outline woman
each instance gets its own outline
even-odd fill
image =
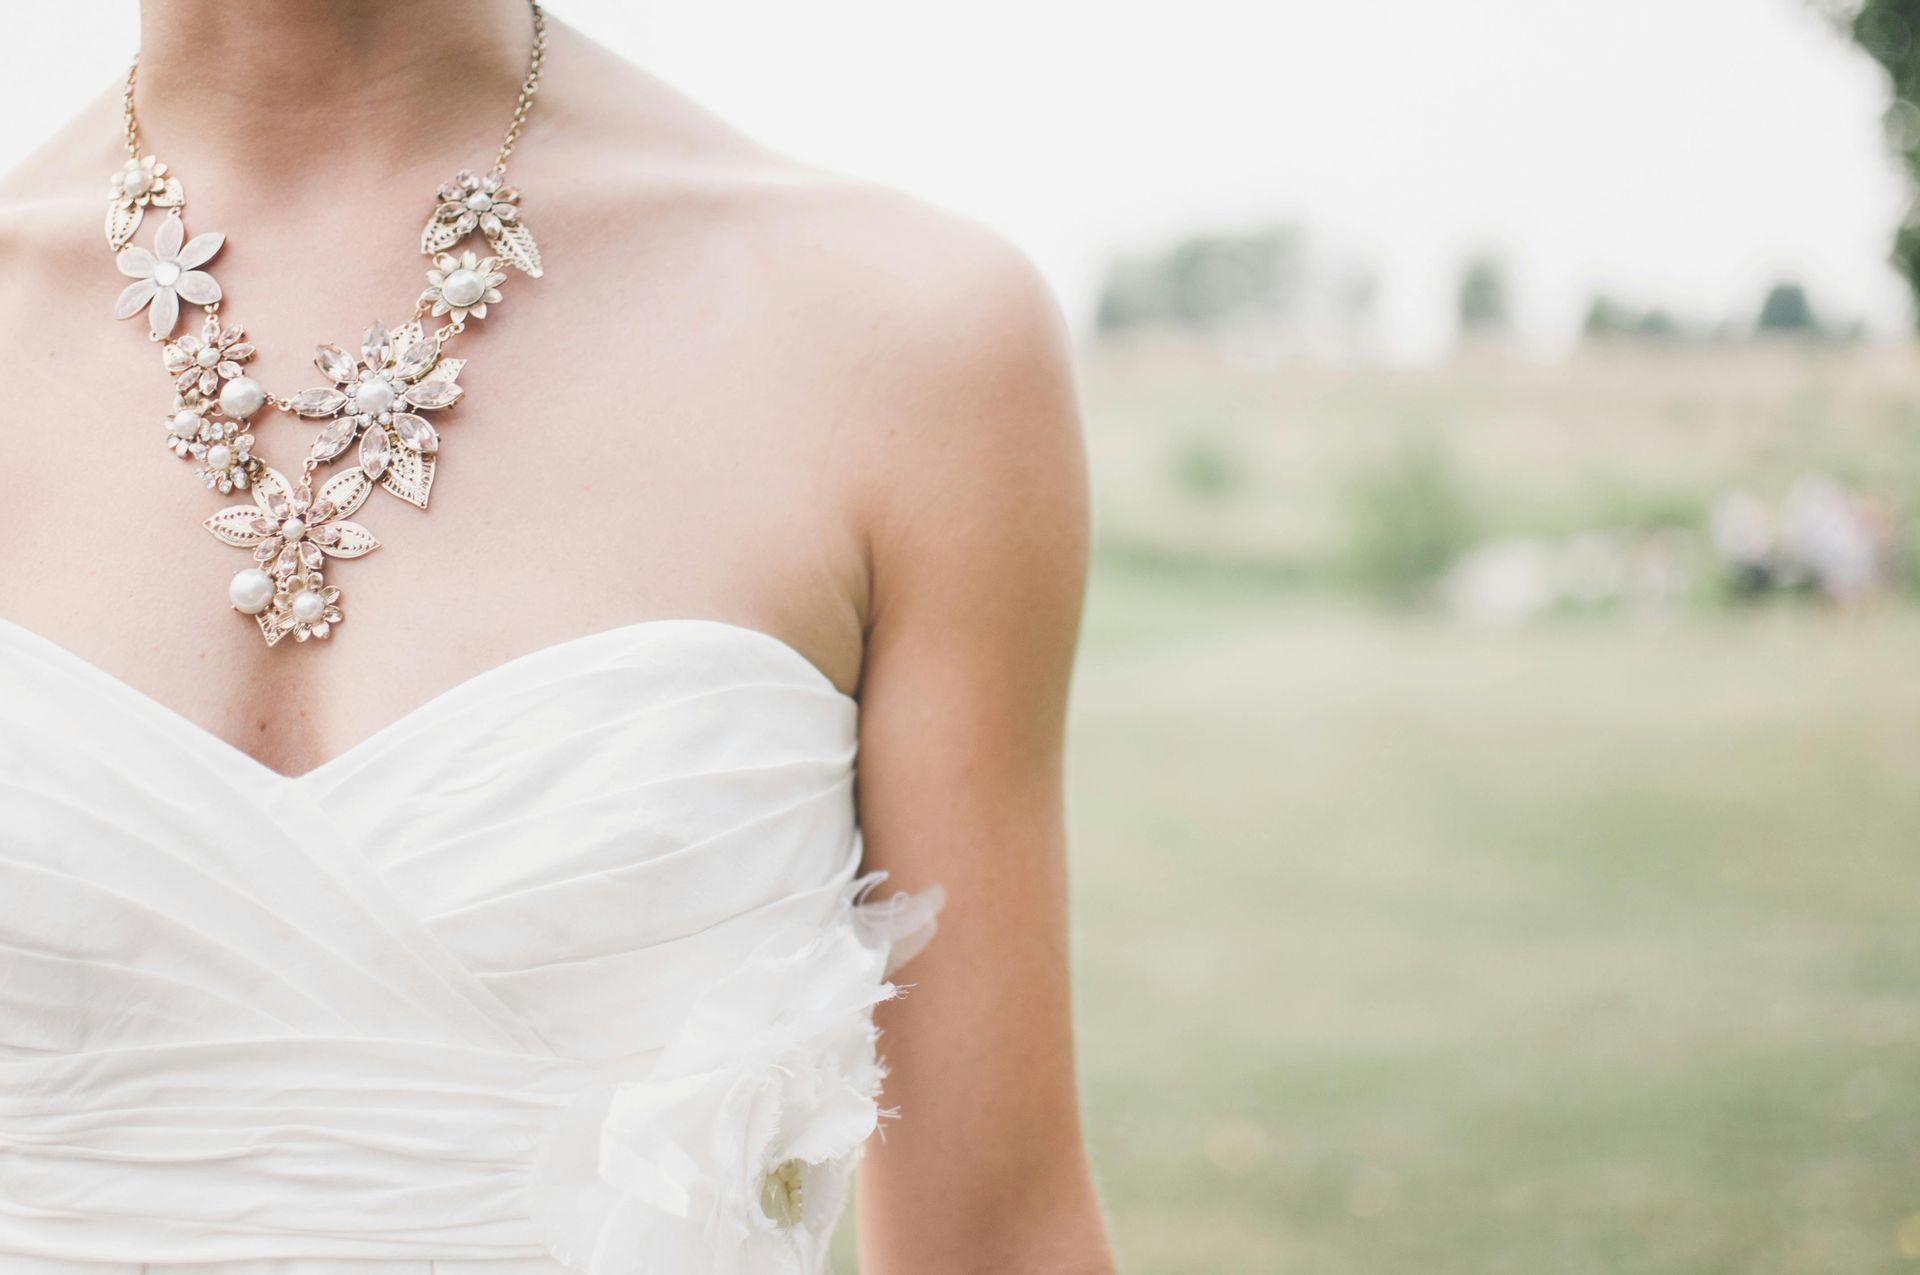
[[[815,1271],[855,1161],[864,1271],[1102,1271],[1110,1268],[1077,1125],[1067,987],[1060,764],[1062,716],[1085,564],[1085,499],[1066,341],[1031,269],[994,238],[915,203],[775,157],[520,0],[143,1],[138,77],[104,95],[0,186],[0,324],[13,370],[13,463],[0,478],[0,1245],[8,1273],[403,1275]],[[902,999],[888,971],[924,943],[942,889],[947,902]]]

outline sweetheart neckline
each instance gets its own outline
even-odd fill
[[[305,785],[361,755],[424,716],[443,709],[446,703],[543,657],[649,631],[676,629],[702,630],[764,643],[792,660],[830,693],[852,703],[855,698],[839,688],[819,665],[787,641],[763,629],[715,619],[689,617],[642,620],[556,641],[493,664],[434,694],[326,760],[296,774],[278,770],[189,717],[80,654],[18,622],[0,616],[0,633],[10,632],[39,645],[155,718],[188,734],[216,752],[235,759],[259,775],[285,786]]]

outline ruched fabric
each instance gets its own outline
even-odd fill
[[[17,1275],[447,1275],[816,1273],[845,1180],[879,1114],[871,1005],[892,994],[888,962],[923,943],[938,899],[871,900],[853,808],[857,707],[796,651],[766,634],[713,621],[639,624],[552,647],[478,675],[309,774],[283,777],[51,642],[0,621],[0,1270]]]

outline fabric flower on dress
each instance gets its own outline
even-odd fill
[[[504,169],[497,167],[480,177],[465,169],[439,188],[439,203],[422,232],[421,251],[429,255],[443,253],[478,228],[485,235],[495,255],[535,278],[543,274],[537,245],[520,218],[518,189],[504,185]]]
[[[861,924],[860,909],[843,903],[840,913],[818,928],[791,931],[766,942],[743,966],[704,992],[644,1080],[615,1087],[577,1105],[536,1173],[532,1213],[553,1256],[584,1275],[700,1271],[708,1275],[809,1275],[821,1266],[852,1172],[883,1115],[876,1102],[885,1072],[877,1057],[871,1007],[898,994],[887,980],[890,946],[916,950],[923,940],[890,924]],[[938,897],[888,915],[930,928]]]
[[[223,381],[239,377],[244,373],[241,364],[251,359],[255,352],[254,346],[243,341],[244,332],[238,327],[222,328],[217,316],[209,313],[205,321],[200,335],[187,334],[164,346],[163,363],[169,373],[176,376],[176,388],[183,393],[193,389],[209,399],[217,394]]]
[[[443,253],[435,257],[435,268],[427,272],[429,285],[420,298],[422,305],[431,304],[433,318],[451,314],[456,324],[463,324],[470,318],[485,319],[490,304],[497,304],[503,299],[499,287],[507,278],[496,257],[481,258],[471,250],[456,255]]]
[[[428,502],[440,440],[437,429],[417,412],[441,410],[460,401],[465,390],[455,381],[466,360],[441,358],[439,343],[414,320],[391,332],[376,321],[365,332],[359,360],[333,344],[318,346],[314,363],[334,384],[302,390],[288,401],[295,414],[311,419],[335,418],[313,441],[310,454],[316,464],[334,460],[359,440],[358,462],[362,471],[393,494],[424,509]]]
[[[133,279],[116,300],[114,315],[117,319],[130,319],[145,309],[149,312],[150,331],[157,340],[169,337],[177,325],[181,299],[206,306],[221,300],[221,289],[211,274],[196,268],[210,260],[225,244],[222,233],[204,233],[186,242],[183,217],[171,213],[156,232],[153,251],[135,246],[123,249],[115,259],[121,273]]]
[[[174,208],[184,204],[184,189],[178,178],[170,175],[166,164],[149,155],[128,161],[113,177],[110,185],[106,218],[106,234],[111,249],[117,252],[127,244],[141,223],[147,207]]]

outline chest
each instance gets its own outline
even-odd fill
[[[64,287],[49,293],[40,279],[0,283],[0,341],[14,367],[7,423],[15,458],[0,475],[0,614],[50,637],[273,765],[295,771],[325,759],[415,704],[507,658],[579,635],[651,618],[713,617],[783,634],[840,677],[858,664],[858,631],[850,606],[860,548],[843,503],[827,402],[778,368],[783,358],[722,261],[660,266],[564,229],[544,242],[545,278],[510,273],[499,301],[444,347],[458,401],[417,412],[438,436],[425,508],[377,487],[350,516],[379,547],[357,558],[325,555],[318,565],[342,615],[324,640],[273,647],[228,604],[231,578],[254,564],[250,548],[221,543],[202,524],[221,510],[254,503],[245,491],[208,490],[203,451],[176,445],[177,381],[141,318],[116,324],[108,312],[121,280],[103,250]],[[220,317],[254,351],[234,368],[278,397],[339,384],[312,361],[322,341],[358,360],[370,320],[398,329],[427,281],[403,234],[398,245],[345,252],[296,251],[292,241],[232,239],[211,265],[225,292]],[[292,479],[334,418],[300,419],[267,407],[246,422],[252,454]],[[356,466],[352,445],[315,471],[316,486]],[[174,336],[201,333],[201,311],[186,308]]]

